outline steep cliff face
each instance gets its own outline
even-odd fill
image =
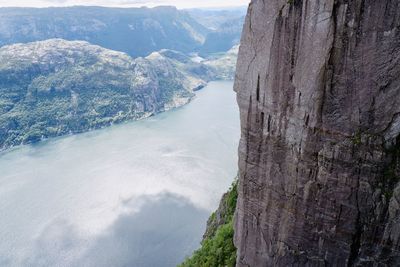
[[[237,266],[392,266],[400,264],[400,102],[400,1],[394,0],[253,0],[250,4],[240,47],[235,87],[241,112],[242,136],[239,151],[239,196],[236,216],[235,243],[238,248]]]

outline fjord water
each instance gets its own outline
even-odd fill
[[[141,121],[126,123],[83,134],[58,138],[33,145],[19,147],[0,154],[0,266],[174,266],[198,247],[209,215],[217,206],[222,193],[227,190],[237,172],[237,148],[239,137],[239,115],[231,82],[213,82],[197,93],[197,97],[188,105]]]

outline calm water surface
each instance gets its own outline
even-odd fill
[[[237,172],[237,148],[239,137],[239,115],[231,82],[212,82],[203,90],[198,92],[195,100],[184,107],[141,121],[118,125],[88,133],[49,140],[36,145],[20,147],[0,154],[0,266],[174,266],[198,247],[209,215],[217,206],[222,193],[227,190]]]

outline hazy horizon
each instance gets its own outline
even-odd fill
[[[76,0],[22,0],[17,2],[8,0],[0,0],[0,7],[33,7],[37,8],[56,7],[85,6],[121,7],[122,8],[138,7],[175,6],[180,9],[189,8],[213,8],[246,6],[251,0],[222,0],[218,1],[206,0],[155,0],[151,1],[143,0]]]

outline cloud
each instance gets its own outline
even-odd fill
[[[142,0],[126,0],[124,1],[117,1],[117,4],[124,5],[129,5],[144,4],[148,3],[150,1]],[[161,3],[166,1],[159,1],[157,1]]]
[[[151,7],[161,5],[171,5],[176,6],[179,8],[203,7],[232,6],[247,5],[251,0],[222,0],[218,1],[212,0],[17,0],[19,1],[11,0],[0,0],[0,7],[12,6],[27,7],[37,7],[60,6],[85,5],[93,5],[115,7],[130,7],[147,6]]]
[[[63,4],[68,2],[68,0],[43,0],[43,1],[56,4]]]

